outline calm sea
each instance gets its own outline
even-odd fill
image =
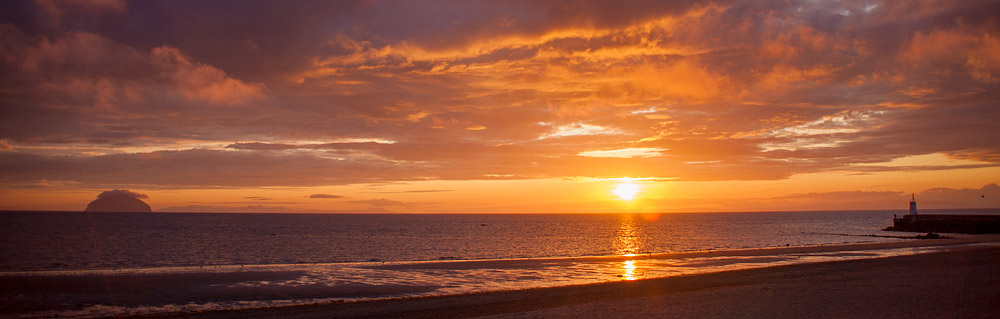
[[[872,258],[943,251],[949,247],[874,248],[861,250],[792,249],[747,251],[755,248],[914,240],[879,236],[913,235],[880,231],[892,221],[893,211],[851,211],[843,212],[721,213],[705,214],[427,215],[242,214],[27,212],[0,212],[0,318],[101,318],[346,302],[376,299],[448,295],[646,279],[711,272],[817,262]],[[658,255],[651,253],[716,250],[708,253]]]
[[[373,261],[422,261],[460,259],[491,259],[607,255],[769,247],[891,241],[899,239],[850,235],[900,235],[879,230],[890,225],[894,211],[842,211],[834,212],[720,213],[639,215],[635,214],[428,215],[270,214],[142,213],[22,212],[0,212],[0,270],[83,269],[117,269],[173,266],[252,265]]]

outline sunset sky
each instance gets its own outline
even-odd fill
[[[198,1],[38,0],[0,2],[0,210],[81,210],[103,190],[125,189],[144,194],[153,211],[483,213],[660,212],[878,209],[905,209],[913,192],[923,208],[1000,207],[1000,63],[1000,2],[994,1],[284,1]],[[622,183],[638,186],[634,200],[623,200],[613,192]]]

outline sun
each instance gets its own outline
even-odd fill
[[[614,191],[613,189],[613,193],[623,200],[632,200],[636,195],[639,191],[639,186],[635,184],[629,183],[619,183]]]

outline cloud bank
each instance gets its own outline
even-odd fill
[[[342,198],[345,196],[330,194],[311,194],[307,196],[307,198],[316,199],[333,199]]]
[[[9,187],[27,187],[55,181],[97,187],[120,185],[166,188],[314,186],[434,180],[470,180],[637,176],[681,181],[772,180],[804,173],[935,169],[932,165],[874,167],[869,164],[934,153],[980,162],[975,167],[1000,166],[1000,107],[1000,4],[994,1],[712,1],[646,1],[626,4],[608,1],[528,1],[472,2],[432,1],[241,2],[239,11],[222,4],[181,1],[106,1],[94,3],[38,1],[3,3],[0,18],[0,58],[3,87],[0,98],[0,180]]]

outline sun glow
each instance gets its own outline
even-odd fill
[[[614,191],[613,189],[613,193],[623,200],[632,200],[636,195],[639,191],[639,186],[635,184],[629,183],[619,183]]]

